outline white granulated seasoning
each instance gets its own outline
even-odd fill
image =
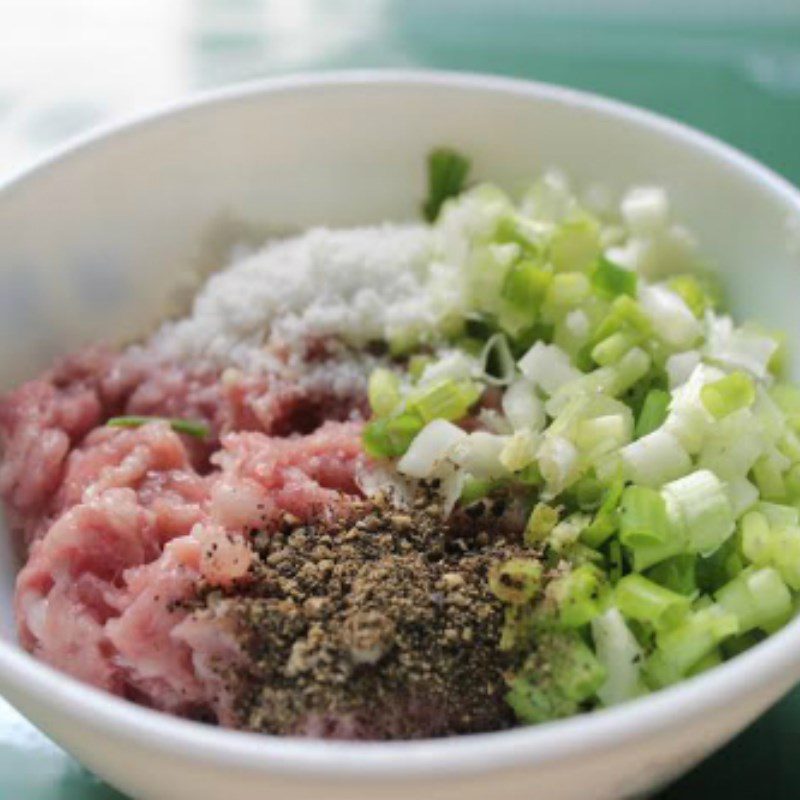
[[[275,358],[264,346],[268,337],[279,342],[290,358],[301,353],[309,340],[334,336],[356,347],[411,330],[429,330],[436,325],[438,316],[426,288],[431,268],[432,235],[427,225],[384,225],[346,229],[315,228],[299,236],[269,243],[262,249],[235,261],[231,266],[211,277],[195,299],[190,316],[164,325],[156,334],[152,344],[167,358],[182,360],[202,359],[223,367],[232,365],[249,371],[275,368]]]

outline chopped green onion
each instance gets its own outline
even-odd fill
[[[566,488],[578,477],[579,469],[579,453],[571,441],[564,436],[545,436],[537,452],[538,465],[545,482],[548,494],[557,495]]]
[[[686,549],[686,544],[682,536],[676,536],[661,543],[645,544],[637,547],[631,551],[634,570],[640,572],[648,569],[659,563],[684,553]]]
[[[777,378],[781,378],[785,377],[788,367],[789,353],[789,349],[787,341],[787,335],[782,331],[772,331],[770,334],[777,343],[777,347],[767,365],[769,372]]]
[[[642,485],[657,487],[688,472],[692,465],[691,458],[676,437],[661,427],[622,448],[620,452],[626,477],[630,480]]]
[[[751,378],[743,372],[735,371],[718,380],[704,385],[700,391],[700,397],[705,408],[717,419],[721,419],[738,410],[752,405],[755,400],[755,387]]]
[[[601,610],[601,596],[603,588],[603,576],[599,569],[591,565],[583,565],[572,570],[564,576],[554,579],[546,588],[546,597],[555,607],[557,618],[560,625],[567,628],[578,628],[590,622]]]
[[[577,482],[571,489],[569,494],[574,498],[576,504],[581,511],[586,512],[598,511],[605,497],[606,488],[605,484],[595,477],[591,475],[586,475]]]
[[[764,634],[757,630],[753,630],[747,633],[731,637],[725,640],[721,645],[721,649],[725,657],[729,659],[738,655],[758,644],[763,638]]]
[[[744,516],[741,523],[742,537],[742,552],[749,561],[758,566],[771,566],[776,568],[785,582],[795,591],[800,590],[800,528],[795,524],[770,524],[770,520],[760,511],[751,511]]]
[[[507,385],[515,378],[516,366],[506,335],[502,333],[496,333],[487,340],[479,358],[479,366],[481,373],[481,378],[490,385]]]
[[[670,349],[685,350],[693,346],[703,334],[703,328],[680,296],[662,284],[649,284],[641,287],[638,294],[638,301],[651,322],[657,338]]]
[[[634,347],[624,355],[614,367],[614,378],[609,392],[614,396],[622,395],[641,379],[647,375],[652,364],[651,358],[645,351],[638,347]]]
[[[618,524],[618,505],[625,485],[621,476],[616,476],[606,488],[603,500],[592,522],[581,534],[581,538],[584,543],[592,547],[599,547],[616,531]]]
[[[623,575],[625,568],[625,561],[621,545],[618,539],[612,539],[608,545],[607,561],[608,567],[608,576],[612,585],[616,584]]]
[[[774,379],[786,357],[780,338],[714,311],[716,293],[703,275],[670,273],[696,267],[669,219],[666,195],[656,187],[626,194],[619,222],[589,216],[562,177],[551,173],[518,205],[499,188],[485,184],[448,201],[463,188],[469,162],[450,150],[431,153],[426,217],[442,216],[433,233],[432,272],[423,279],[430,287],[436,326],[405,325],[389,339],[390,354],[403,355],[371,373],[367,391],[374,418],[363,428],[364,450],[373,457],[398,458],[397,472],[437,488],[448,514],[456,499],[465,508],[496,492],[516,509],[532,507],[523,537],[528,556],[497,560],[488,573],[487,584],[504,608],[499,648],[511,654],[508,701],[521,721],[538,722],[626,700],[710,668],[777,629],[800,607],[800,390]]]
[[[559,513],[557,509],[547,504],[541,502],[536,504],[531,513],[526,526],[524,534],[524,540],[527,545],[536,545],[546,541],[559,520]]]
[[[566,699],[558,692],[545,690],[537,681],[516,677],[510,684],[510,689],[504,698],[519,721],[525,724],[535,724],[572,715],[578,708],[577,704]]]
[[[789,526],[776,530],[774,536],[774,545],[772,563],[779,572],[784,581],[795,591],[800,591],[800,529],[796,526]]]
[[[756,628],[764,629],[779,620],[784,622],[792,613],[792,599],[789,590],[777,571],[771,567],[755,570],[746,570],[715,592],[715,598],[720,606],[737,617],[739,633],[744,633]]]
[[[580,218],[563,222],[557,229],[550,243],[550,259],[556,269],[563,271],[585,271],[595,262],[600,253],[600,231],[598,223],[587,215]]]
[[[774,338],[743,326],[735,328],[729,317],[716,317],[711,320],[706,345],[707,358],[727,368],[736,368],[745,370],[762,380],[768,377],[768,366],[779,345]]]
[[[423,207],[424,218],[429,222],[435,221],[439,215],[442,206],[446,200],[459,194],[463,189],[470,167],[470,161],[458,152],[448,148],[440,148],[432,151],[428,157],[428,197]]]
[[[784,377],[788,353],[785,333],[768,329],[759,323],[749,320],[741,326],[740,331],[745,335],[751,335],[762,340],[772,349],[772,353],[767,362],[766,369],[772,375],[779,378]]]
[[[578,634],[569,631],[542,636],[535,653],[526,662],[521,673],[511,683],[506,699],[521,722],[533,724],[574,714],[584,702],[591,698],[605,682],[606,670],[589,647]]]
[[[531,321],[535,320],[537,310],[543,301],[553,278],[552,272],[540,266],[532,260],[525,259],[511,266],[506,275],[501,293],[502,297],[518,309],[529,312]]]
[[[695,567],[698,589],[702,592],[712,593],[722,585],[739,574],[745,567],[744,560],[740,552],[739,534],[731,537],[710,556],[697,558]]]
[[[497,321],[492,315],[477,313],[473,312],[468,314],[464,320],[464,333],[471,339],[478,341],[482,343],[492,335],[498,331]]]
[[[773,441],[779,439],[786,429],[787,418],[777,404],[760,384],[756,389],[757,398],[752,411],[762,429],[762,433],[767,441]]]
[[[393,451],[391,455],[395,456],[404,454],[407,450],[409,445],[424,426],[424,422],[418,415],[411,412],[405,412],[397,416],[387,420],[386,431],[389,438],[393,445]]]
[[[645,674],[650,684],[655,687],[665,686],[680,680],[696,664],[711,653],[723,640],[738,633],[738,618],[719,605],[710,605],[689,615],[678,626],[658,634],[657,639],[657,648],[645,664]]]
[[[778,527],[796,526],[800,525],[800,509],[794,506],[765,502],[762,501],[757,504],[754,510],[763,515],[771,526]]]
[[[745,556],[750,562],[759,565],[764,565],[770,563],[772,554],[773,538],[769,522],[765,516],[757,511],[751,511],[744,516],[741,522],[742,538],[742,549]]]
[[[210,429],[208,425],[202,422],[178,418],[165,418],[154,416],[122,416],[110,418],[105,424],[110,427],[131,428],[137,428],[149,423],[157,421],[166,422],[176,432],[199,438],[207,438],[210,434]]]
[[[689,548],[694,552],[704,555],[712,554],[733,533],[735,526],[732,510],[723,485],[715,474],[707,470],[699,470],[668,484],[661,491],[674,502],[678,514],[686,526]]]
[[[542,315],[544,320],[551,323],[556,322],[569,311],[577,307],[589,296],[591,289],[591,284],[584,274],[576,272],[569,272],[555,274],[549,284],[542,307]]]
[[[770,396],[784,414],[789,424],[796,433],[800,433],[800,388],[791,385],[779,383],[773,386],[770,391]]]
[[[545,425],[546,421],[544,407],[536,392],[534,384],[525,378],[521,378],[510,385],[503,394],[502,407],[504,413],[514,430],[526,429],[539,432]]]
[[[408,362],[408,373],[411,380],[415,382],[419,380],[427,367],[434,362],[432,356],[421,354],[416,354],[411,356]]]
[[[655,490],[644,486],[629,486],[623,491],[620,507],[620,540],[622,544],[634,550],[638,547],[663,544],[675,535],[675,527],[668,517],[665,501],[661,494]]]
[[[579,421],[576,427],[574,440],[576,445],[582,452],[587,461],[592,462],[600,455],[617,449],[630,440],[631,431],[630,416],[620,413],[599,416]]]
[[[571,562],[575,566],[587,559],[591,563],[600,559],[599,554],[587,547],[584,552],[586,559],[576,558],[576,550],[585,546],[578,544],[578,539],[590,520],[591,516],[581,512],[574,512],[558,523],[553,530],[547,542],[550,549],[554,552],[561,553],[568,552]]]
[[[640,337],[634,335],[629,332],[622,331],[618,331],[597,343],[591,350],[591,357],[594,362],[601,366],[611,366],[617,364],[624,355],[632,349],[640,341]]]
[[[757,500],[759,496],[758,490],[748,479],[741,477],[729,479],[727,482],[726,489],[734,515],[737,519],[750,509]],[[704,461],[702,466],[709,466]]]
[[[632,297],[636,297],[637,276],[635,272],[616,265],[605,257],[601,255],[591,275],[591,282],[596,291],[602,296],[608,298],[613,298],[621,294],[625,294]]]
[[[519,472],[532,464],[535,460],[539,443],[539,435],[528,429],[522,429],[515,432],[507,441],[500,452],[499,459],[502,465],[511,472]]]
[[[617,332],[622,331],[645,337],[650,337],[653,331],[651,322],[637,301],[627,295],[619,295],[612,303],[611,309],[596,330],[594,341],[599,342]]]
[[[657,630],[675,626],[688,612],[691,605],[691,598],[672,591],[638,574],[629,574],[620,580],[614,590],[615,604],[625,616],[639,621],[652,624]]]
[[[543,478],[538,466],[536,463],[532,463],[515,474],[515,479],[520,485],[528,487],[535,486],[539,486],[543,483]]]
[[[480,390],[476,384],[470,381],[443,379],[430,385],[421,387],[410,393],[407,399],[408,410],[415,411],[424,422],[429,422],[435,419],[456,420],[466,415],[469,409],[480,397]]]
[[[496,488],[501,485],[500,481],[487,479],[479,479],[469,475],[464,482],[459,499],[460,503],[465,506],[469,505],[487,496]]]
[[[673,277],[667,283],[668,287],[679,295],[697,318],[702,319],[707,309],[715,307],[715,300],[709,295],[695,275],[686,274]]]
[[[418,414],[410,412],[405,412],[391,418],[378,418],[368,423],[364,428],[362,439],[366,453],[375,458],[394,458],[402,455],[407,451],[413,440],[424,426],[424,422]]]
[[[375,415],[381,417],[390,415],[401,401],[400,380],[397,374],[387,369],[380,368],[373,370],[369,378],[368,387],[368,399],[372,410]]]
[[[509,214],[498,221],[493,239],[500,244],[512,243],[518,245],[524,254],[534,256],[539,254],[541,236],[536,229],[535,224],[528,218],[519,214]]]
[[[723,658],[719,649],[717,647],[698,661],[687,671],[686,676],[691,677],[702,673],[717,666],[722,663]]]
[[[656,430],[665,422],[670,401],[670,395],[667,391],[655,388],[650,390],[647,394],[636,422],[635,431],[635,438],[639,439]]]
[[[792,466],[785,475],[785,481],[786,495],[789,500],[796,504],[800,501],[800,462]]]
[[[541,563],[535,559],[512,558],[500,564],[494,565],[489,571],[489,588],[496,597],[502,601],[514,605],[522,605],[532,600],[539,590],[541,585],[543,569]]]
[[[647,571],[647,578],[679,594],[692,596],[696,593],[698,588],[696,571],[697,559],[694,554],[683,554],[664,560]]]
[[[604,683],[597,691],[598,698],[607,707],[633,698],[643,693],[644,689],[640,679],[641,663],[643,659],[643,651],[636,638],[627,626],[619,610],[611,607],[603,614],[593,619],[591,623],[591,628],[597,659],[605,667],[606,677]]]
[[[392,356],[401,357],[406,355],[419,346],[420,340],[418,334],[412,331],[400,331],[389,339],[389,350]]]
[[[605,671],[588,646],[579,635],[565,632],[550,646],[550,662],[556,683],[568,698],[577,702],[583,702],[595,693],[605,678]]]
[[[518,605],[506,604],[504,611],[504,620],[499,640],[498,647],[501,651],[506,652],[526,648],[530,645],[533,633],[537,628],[537,620],[531,605]]]
[[[777,448],[780,454],[786,458],[794,465],[800,464],[800,438],[791,430],[785,430],[777,444]]]
[[[749,411],[741,411],[722,420],[712,424],[716,426],[705,435],[705,443],[699,453],[699,466],[709,469],[729,483],[743,480],[764,451],[767,445],[757,422]],[[742,503],[747,500],[747,494],[752,492],[741,483],[738,489],[732,490],[732,496],[737,492],[742,492],[743,496],[738,502]]]
[[[530,349],[518,362],[519,370],[530,380],[533,385],[540,387],[549,395],[553,395],[558,389],[571,381],[578,379],[582,375],[571,363],[569,356],[556,345],[548,345],[538,341]]]
[[[787,491],[782,471],[776,460],[766,455],[757,460],[753,467],[753,479],[763,499],[779,502],[785,499]]]
[[[419,378],[418,383],[419,387],[428,387],[435,383],[448,379],[457,381],[470,379],[475,369],[475,361],[463,352],[457,350],[436,360],[431,360],[425,367]]]

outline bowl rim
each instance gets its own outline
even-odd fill
[[[311,778],[374,778],[408,780],[424,777],[469,776],[503,768],[560,761],[590,753],[599,754],[653,735],[693,718],[720,710],[773,681],[783,684],[800,662],[800,616],[750,650],[700,676],[623,705],[544,724],[505,731],[437,739],[390,742],[330,742],[224,730],[144,708],[87,685],[40,662],[11,642],[0,641],[0,681],[15,699],[35,693],[63,715],[93,729],[122,740],[224,768]],[[65,144],[0,181],[0,199],[61,161],[90,151],[97,146],[176,116],[210,107],[285,93],[333,91],[361,86],[393,89],[430,87],[508,95],[570,106],[623,121],[705,153],[785,203],[800,218],[800,192],[785,179],[737,149],[684,124],[628,104],[578,90],[540,82],[475,73],[422,70],[349,70],[305,73],[246,82],[203,93],[104,125]]]

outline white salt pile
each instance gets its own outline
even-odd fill
[[[237,261],[211,278],[197,296],[189,317],[165,324],[156,334],[152,343],[163,356],[182,361],[200,359],[222,366],[236,366],[246,370],[276,369],[275,356],[264,347],[267,338],[280,343],[290,355],[303,353],[307,341],[335,336],[356,347],[377,339],[386,339],[415,330],[432,330],[439,315],[426,288],[431,268],[432,234],[426,225],[388,225],[334,230],[318,227],[296,237],[268,243],[264,248]]]

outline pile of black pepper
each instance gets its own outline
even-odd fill
[[[516,539],[497,531],[501,508],[479,503],[478,511],[446,524],[433,492],[424,492],[410,509],[400,511],[382,498],[365,501],[355,520],[303,523],[287,515],[278,532],[251,532],[252,544],[257,556],[247,577],[226,589],[202,587],[190,607],[197,616],[223,619],[234,631],[243,656],[241,663],[217,665],[232,705],[237,728],[276,734],[314,735],[331,738],[404,739],[496,730],[513,726],[515,719],[504,699],[513,656],[498,649],[504,608],[488,587],[487,574],[491,565],[518,555],[531,556]]]

